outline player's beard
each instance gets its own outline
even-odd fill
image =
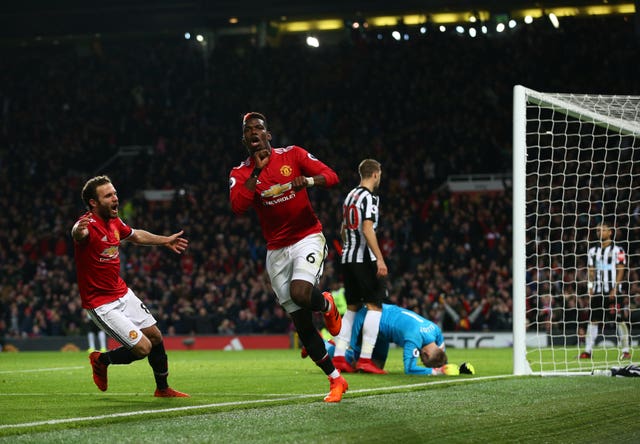
[[[99,205],[96,209],[98,214],[102,219],[107,220],[118,217],[117,212],[118,208],[118,204],[111,204],[107,205]]]
[[[250,140],[245,139],[245,145],[247,148],[251,157],[256,158],[263,160],[268,157],[271,153],[271,147],[269,143],[268,138],[264,139],[259,137],[253,137],[249,139]]]

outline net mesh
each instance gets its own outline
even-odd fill
[[[526,305],[527,335],[536,337],[527,348],[527,359],[533,373],[590,371],[628,363],[622,356],[622,345],[619,324],[626,324],[631,341],[631,354],[640,336],[640,285],[638,269],[640,250],[640,110],[640,97],[538,93],[528,99],[526,115],[526,257],[527,273]],[[611,307],[617,320],[601,325],[591,359],[578,359],[584,347],[591,316],[589,305],[587,255],[588,248],[598,243],[595,225],[604,221],[614,227],[614,242],[626,250],[627,262],[622,294]],[[640,357],[639,349],[633,356],[637,362]]]

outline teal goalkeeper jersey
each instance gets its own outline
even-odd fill
[[[394,305],[383,304],[382,315],[380,325],[380,334],[392,342],[403,348],[403,358],[404,370],[406,374],[432,374],[432,369],[419,365],[419,352],[422,347],[433,342],[440,347],[444,348],[444,341],[441,330],[438,325],[414,312],[404,308]]]
[[[414,312],[396,305],[383,304],[378,337],[373,354],[374,358],[386,361],[390,343],[394,343],[403,348],[403,355],[404,373],[409,374],[418,374],[429,375],[433,373],[433,369],[422,366],[419,357],[419,352],[422,347],[433,342],[444,350],[444,340],[441,329],[438,325]],[[360,350],[358,341],[367,311],[365,307],[357,312],[352,331],[351,346],[358,355]]]

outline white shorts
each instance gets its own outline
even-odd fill
[[[128,289],[127,293],[117,300],[87,311],[92,320],[111,337],[129,349],[133,348],[142,338],[142,329],[155,325],[156,321],[142,301],[138,298],[132,290]]]
[[[309,282],[313,285],[317,283],[323,271],[323,265],[327,252],[326,240],[322,232],[307,236],[294,244],[277,250],[268,250],[266,258],[266,268],[270,278],[272,287],[278,299],[279,304],[289,313],[295,312],[301,308],[292,301],[290,294],[290,284],[292,280],[301,280]]]

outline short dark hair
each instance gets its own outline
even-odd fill
[[[613,222],[609,220],[605,220],[603,219],[594,226],[594,228],[602,227],[606,227],[610,233],[611,239],[614,239],[616,234],[615,231],[615,227]]]
[[[98,200],[97,191],[97,187],[110,183],[111,183],[111,179],[105,175],[100,175],[102,176],[97,176],[90,179],[84,185],[81,193],[81,197],[88,209],[91,209],[90,201],[91,199]]]
[[[437,347],[427,358],[422,360],[425,367],[432,368],[438,368],[444,366],[448,361],[447,355],[446,355],[445,351]]]
[[[360,176],[363,179],[371,177],[375,173],[381,171],[381,163],[373,159],[365,159],[359,164],[359,168],[358,168]]]
[[[249,112],[244,115],[242,122],[243,128],[244,128],[245,123],[250,119],[254,118],[261,119],[264,123],[265,127],[267,127],[267,120],[265,116],[261,113],[257,112]]]

